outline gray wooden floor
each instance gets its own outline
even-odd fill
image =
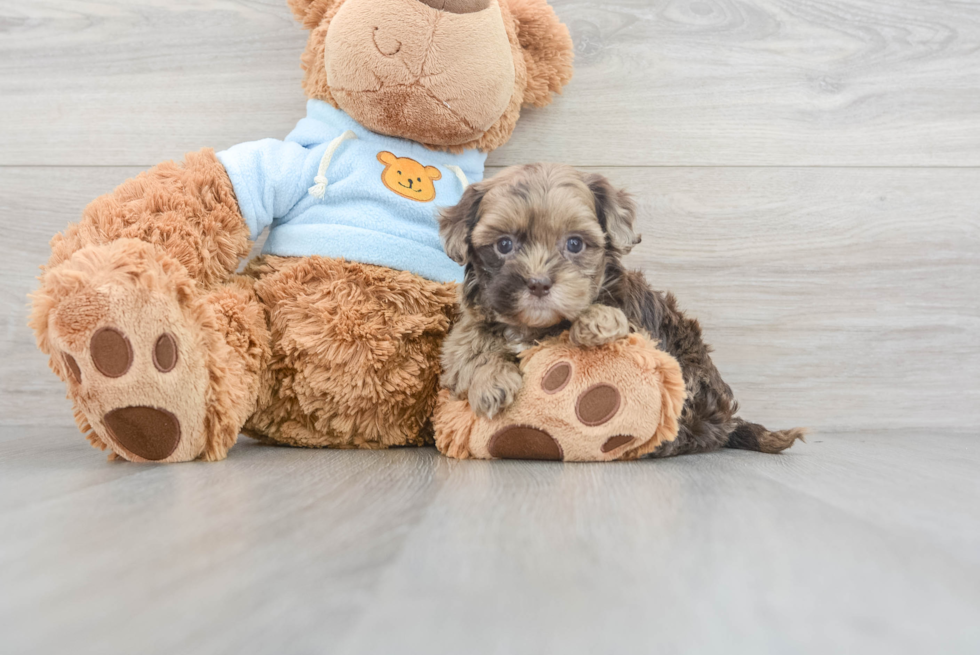
[[[869,432],[815,436],[808,446],[781,458],[731,451],[706,456],[606,465],[450,461],[425,448],[383,453],[293,450],[243,443],[225,463],[172,466],[101,465],[69,429],[4,429],[0,506],[0,604],[3,652],[142,653],[739,653],[975,653],[980,639],[980,452],[975,435]]]
[[[298,60],[306,39],[281,0],[0,0],[0,223],[9,245],[0,276],[0,653],[327,652],[357,653],[844,652],[869,653],[980,652],[980,119],[980,3],[963,0],[554,0],[577,45],[577,76],[554,107],[526,112],[511,143],[491,156],[492,167],[549,159],[600,171],[638,195],[644,241],[631,258],[659,288],[671,289],[701,322],[747,417],[777,427],[808,425],[816,430],[810,441],[777,458],[741,452],[607,466],[448,461],[430,450],[357,453],[277,449],[243,441],[225,462],[164,467],[109,463],[73,430],[69,405],[26,328],[26,298],[51,237],[91,199],[145,168],[189,150],[285,135],[304,111]]]

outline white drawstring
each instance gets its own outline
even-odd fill
[[[329,167],[333,156],[341,144],[346,141],[352,139],[358,139],[357,135],[352,131],[348,130],[332,141],[322,157],[317,176],[315,178],[315,185],[309,188],[308,192],[312,196],[318,199],[323,199],[329,182],[326,176]]]
[[[455,165],[446,165],[445,167],[454,173],[462,184],[463,192],[467,189],[469,185],[468,178],[460,167]]]

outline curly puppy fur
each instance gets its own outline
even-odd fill
[[[467,268],[461,294],[462,316],[443,348],[443,384],[457,396],[465,396],[478,414],[491,417],[509,404],[521,386],[517,353],[541,340],[569,330],[572,341],[583,346],[601,345],[622,337],[632,329],[644,332],[681,363],[688,395],[680,421],[679,437],[653,453],[658,457],[710,451],[726,447],[776,453],[786,449],[805,434],[801,428],[775,432],[736,417],[737,405],[732,392],[713,364],[698,322],[682,314],[672,294],[653,291],[639,272],[626,270],[620,261],[641,239],[634,231],[635,204],[627,193],[616,189],[601,175],[583,174],[565,165],[540,164],[509,168],[493,178],[470,187],[458,205],[441,213],[441,234],[448,254]]]

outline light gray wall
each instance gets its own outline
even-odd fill
[[[861,0],[841,2],[621,0],[614,2],[556,0],[553,4],[572,30],[578,55],[576,77],[555,106],[527,111],[511,143],[491,156],[492,167],[542,160],[561,161],[600,171],[637,194],[645,240],[631,258],[658,287],[675,291],[689,312],[701,318],[722,372],[738,394],[747,417],[777,426],[802,424],[825,430],[975,426],[980,418],[980,77],[980,3]],[[148,166],[191,150],[286,134],[304,112],[299,57],[306,39],[281,0],[172,2],[4,0],[0,2],[0,218],[9,247],[0,267],[0,424],[70,425],[71,417],[61,384],[49,373],[25,325],[27,295],[52,235],[79,215],[86,202]]]

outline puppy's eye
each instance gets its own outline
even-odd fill
[[[578,237],[570,237],[566,242],[566,248],[570,253],[575,254],[581,253],[585,249],[585,244],[582,238]]]
[[[513,250],[514,246],[512,239],[509,237],[502,237],[496,241],[496,249],[499,254],[504,255],[510,254]]]

